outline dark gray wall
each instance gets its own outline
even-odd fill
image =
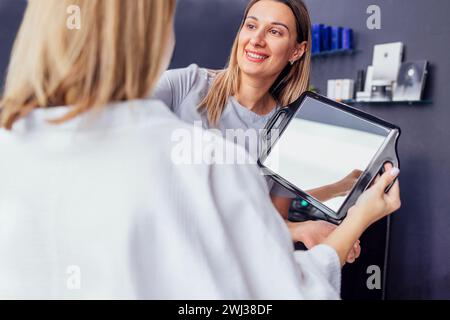
[[[406,49],[405,57],[407,61],[425,59],[430,61],[432,65],[430,82],[425,96],[433,100],[433,104],[416,106],[398,105],[362,106],[361,109],[399,125],[402,129],[399,147],[401,162],[401,185],[402,207],[392,218],[387,298],[450,298],[450,210],[447,202],[450,197],[450,110],[449,106],[450,96],[450,20],[448,16],[450,9],[450,0],[306,0],[314,22],[352,27],[356,32],[356,45],[358,52],[353,56],[332,58],[315,60],[313,68],[313,83],[326,93],[326,80],[332,78],[355,78],[357,69],[364,68],[372,62],[372,49],[374,44],[398,41],[404,42]],[[366,8],[372,4],[380,5],[382,17],[382,30],[368,30],[366,26]]]
[[[185,67],[192,63],[195,63],[203,67],[214,69],[219,69],[223,68],[228,58],[233,41],[238,29],[243,16],[243,12],[248,2],[247,0],[178,0],[176,20],[175,22],[176,38],[176,47],[170,68],[176,68]]]
[[[0,0],[0,93],[2,90],[2,86],[3,80],[5,76],[5,72],[9,58],[11,47],[13,43],[15,36],[17,30],[20,23],[26,2],[25,0]]]

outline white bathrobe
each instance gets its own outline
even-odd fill
[[[287,228],[271,203],[266,184],[255,165],[197,164],[178,164],[173,160],[175,140],[174,132],[206,134],[175,118],[165,105],[155,100],[129,102],[108,106],[98,114],[91,113],[57,126],[44,122],[67,112],[65,107],[38,110],[16,124],[11,133],[0,129],[0,299],[45,299],[339,299],[340,281],[340,264],[336,252],[328,246],[320,245],[307,252],[294,252]],[[222,140],[228,150],[236,146]],[[212,158],[211,151],[203,151],[207,158]]]

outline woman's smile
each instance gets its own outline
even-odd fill
[[[245,55],[247,59],[251,62],[260,63],[264,62],[269,56],[259,52],[255,51],[245,50]]]

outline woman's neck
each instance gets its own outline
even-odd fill
[[[267,114],[273,110],[276,106],[276,102],[269,92],[270,88],[272,85],[273,81],[254,79],[248,77],[242,74],[240,86],[238,91],[235,95],[236,100],[242,105],[256,114],[263,115]]]

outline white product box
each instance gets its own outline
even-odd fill
[[[335,80],[328,80],[327,83],[327,97],[330,99],[335,99]]]
[[[353,99],[354,93],[354,80],[350,79],[342,79],[342,86],[341,99],[344,100],[349,100]]]
[[[343,99],[342,96],[342,88],[343,84],[341,79],[337,79],[336,81],[335,79],[335,86],[334,99],[339,101]]]

